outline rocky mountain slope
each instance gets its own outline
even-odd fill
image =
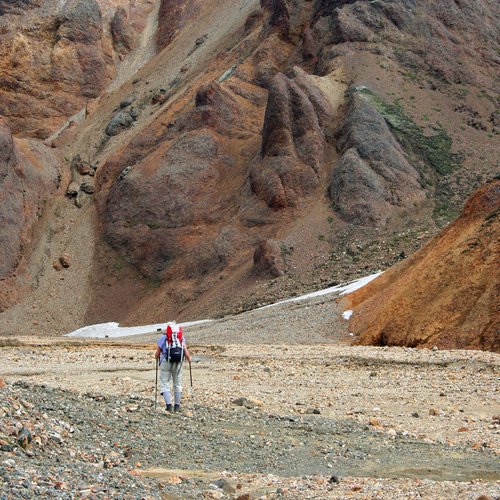
[[[486,349],[500,352],[500,276],[498,269],[500,250],[498,237],[500,233],[500,181],[498,177],[476,192],[467,203],[461,216],[434,239],[404,262],[389,270],[364,288],[348,296],[345,307],[354,307],[354,314],[350,322],[350,329],[359,335],[358,343],[368,345],[436,346],[449,349],[461,348]]]
[[[47,0],[34,3],[0,3],[0,36],[4,52],[0,56],[1,111],[15,135],[43,139],[61,163],[61,185],[36,225],[40,231],[56,237],[36,240],[32,250],[13,241],[7,252],[30,261],[30,266],[5,269],[0,277],[3,295],[22,299],[20,282],[33,290],[13,307],[2,297],[0,322],[11,332],[33,322],[33,310],[41,332],[67,331],[88,322],[115,320],[129,323],[222,314],[315,287],[349,279],[384,268],[406,257],[457,214],[471,191],[492,177],[498,167],[498,115],[495,89],[499,58],[496,50],[498,6],[493,0],[447,2],[413,1],[396,2],[267,0],[215,1],[184,0],[137,3],[77,0],[61,5]],[[32,221],[17,220],[10,230],[24,235]],[[63,253],[73,257],[68,268],[58,266]],[[78,288],[80,298],[72,303],[67,291]],[[8,185],[0,181],[0,195],[8,197]],[[21,57],[10,57],[14,47]],[[61,220],[70,227],[61,232]]]

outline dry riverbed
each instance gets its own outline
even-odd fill
[[[500,418],[498,377],[500,360],[494,353],[473,351],[442,351],[348,346],[349,336],[337,310],[332,322],[333,299],[316,299],[310,302],[260,310],[194,327],[187,332],[194,356],[192,389],[187,365],[184,371],[184,410],[182,415],[165,415],[160,399],[154,412],[154,334],[108,341],[50,338],[35,341],[26,337],[0,339],[0,377],[7,383],[0,391],[0,498],[299,498],[437,498],[497,498],[500,494]],[[303,344],[305,334],[313,345]]]

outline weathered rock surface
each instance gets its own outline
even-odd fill
[[[292,80],[280,73],[271,81],[262,137],[261,160],[253,167],[250,178],[252,189],[257,196],[261,198],[271,207],[275,209],[298,206],[302,198],[311,193],[318,187],[324,165],[325,135],[321,124],[329,114],[328,103],[311,81],[308,86],[299,84],[305,80],[304,72],[299,72],[299,81]]]
[[[37,218],[41,216],[45,204],[57,190],[59,181],[60,170],[58,161],[46,147],[38,143],[27,141],[17,141],[13,139],[11,131],[6,121],[0,118],[0,203],[1,207],[0,228],[0,279],[5,280],[15,272],[23,257],[28,256],[31,239],[31,231]],[[6,289],[2,286],[0,293],[0,310],[4,305]]]
[[[116,52],[123,56],[130,52],[136,46],[137,40],[137,34],[129,22],[127,12],[123,7],[119,7],[115,12],[110,25],[111,33],[114,47]]]
[[[382,115],[360,95],[353,93],[348,102],[343,123],[337,133],[337,149],[342,156],[333,171],[329,190],[334,209],[343,218],[350,223],[383,226],[391,215],[399,210],[413,208],[425,201],[425,192],[420,181],[420,174],[408,161],[402,148],[394,137]]]
[[[157,45],[160,50],[166,47],[176,36],[188,21],[193,19],[199,11],[198,0],[161,0],[159,15],[158,30],[156,35]]]
[[[355,308],[350,321],[350,329],[359,335],[358,344],[420,346],[459,349],[484,349],[500,352],[500,312],[498,300],[500,285],[498,266],[500,251],[498,236],[500,228],[500,180],[496,178],[480,189],[470,198],[461,216],[418,252],[371,283],[347,298],[347,309]]]
[[[128,109],[125,109],[117,113],[111,120],[105,129],[105,133],[109,136],[113,136],[118,134],[122,131],[130,127],[137,119],[139,113],[136,108],[132,108]]]
[[[271,240],[261,240],[258,245],[254,253],[254,264],[253,271],[255,274],[267,277],[280,277],[283,273],[283,261],[279,244],[275,241]]]
[[[42,2],[19,3],[11,8],[5,8],[0,18],[0,114],[10,119],[13,133],[45,139],[64,124],[66,120],[84,107],[87,100],[101,95],[114,74],[118,59],[115,54],[122,55],[134,46],[133,37],[150,8],[137,9],[120,0],[112,5],[106,0],[70,0],[62,6],[57,2],[46,0]],[[16,8],[22,9],[23,15],[16,15]]]

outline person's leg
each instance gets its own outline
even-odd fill
[[[173,376],[174,394],[174,411],[179,411],[182,395],[182,363],[178,363],[178,366],[174,367],[172,371]]]
[[[172,367],[170,362],[164,361],[160,365],[160,391],[164,398],[167,410],[172,412],[172,399],[170,389],[170,381],[172,377]]]

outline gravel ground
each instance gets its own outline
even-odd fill
[[[103,341],[66,338],[30,339],[26,337],[0,339],[1,360],[0,377],[7,383],[0,391],[0,498],[241,498],[467,498],[497,498],[500,494],[500,419],[498,374],[500,359],[495,353],[472,351],[445,351],[349,346],[350,337],[333,297],[323,297],[254,311],[193,327],[186,332],[193,356],[193,388],[189,382],[189,372],[185,366],[183,414],[166,415],[159,400],[156,413],[153,406],[155,373],[153,355],[155,334]]]

